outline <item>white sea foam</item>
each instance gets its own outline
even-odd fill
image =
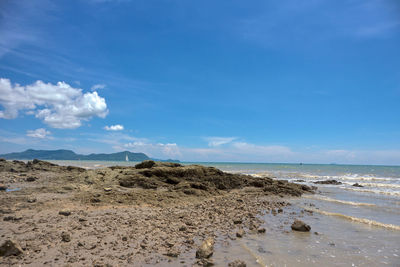
[[[358,202],[348,201],[347,201],[336,199],[331,198],[319,195],[305,195],[302,197],[313,199],[321,200],[325,201],[332,202],[349,205],[360,206],[376,206],[375,204]]]
[[[360,185],[370,187],[375,187],[392,188],[400,188],[400,184],[396,184],[382,183],[360,183]]]
[[[362,192],[367,193],[380,194],[394,196],[400,196],[400,191],[390,191],[386,190],[372,189],[362,189],[358,188],[342,187],[343,189],[351,191]]]
[[[346,215],[339,213],[330,212],[311,208],[305,208],[306,210],[310,210],[314,212],[329,216],[334,216],[338,217],[352,221],[360,223],[368,224],[368,225],[380,227],[388,229],[396,230],[400,231],[400,226],[398,225],[391,224],[387,224],[380,222],[368,219],[355,217],[353,216]]]

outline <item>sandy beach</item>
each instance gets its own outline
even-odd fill
[[[228,248],[233,243],[247,234],[265,235],[265,223],[260,215],[267,213],[275,214],[280,213],[289,205],[285,198],[313,192],[310,187],[264,177],[254,177],[246,175],[225,173],[215,168],[196,165],[183,166],[175,163],[161,163],[149,161],[132,167],[112,167],[88,170],[69,166],[60,166],[50,163],[36,160],[28,162],[1,160],[0,165],[1,185],[3,189],[0,193],[1,213],[1,234],[3,255],[0,259],[0,265],[43,266],[141,266],[158,264],[160,266],[209,266],[213,264],[220,265],[240,266],[244,263],[251,267],[255,263],[234,260],[242,260],[233,254],[221,262],[214,262],[212,255],[214,248]],[[201,248],[207,240],[212,241],[205,254]],[[9,246],[4,249],[4,242],[9,242]],[[300,214],[292,214],[293,220]]]

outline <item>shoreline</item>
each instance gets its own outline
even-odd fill
[[[147,264],[174,265],[206,265],[212,262],[212,258],[198,259],[195,252],[204,240],[209,237],[214,238],[217,242],[216,247],[235,240],[239,231],[243,234],[264,234],[263,222],[260,216],[266,212],[277,213],[289,204],[283,197],[297,196],[307,192],[312,192],[311,188],[269,178],[255,178],[251,176],[225,173],[215,168],[195,165],[185,166],[167,163],[156,163],[152,166],[132,167],[112,167],[88,170],[76,167],[57,165],[42,161],[34,161],[26,163],[18,161],[0,161],[1,183],[10,188],[21,188],[21,190],[9,192],[0,192],[1,214],[3,226],[0,232],[3,240],[14,240],[23,249],[19,256],[0,257],[0,264],[21,264],[29,266],[50,265],[142,266]],[[231,261],[238,260],[232,256]]]

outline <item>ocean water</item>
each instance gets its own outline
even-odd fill
[[[274,164],[222,163],[202,162],[197,164],[216,167],[227,172],[248,174],[260,177],[267,176],[318,187],[317,194],[288,199],[292,204],[285,212],[274,216],[270,212],[263,215],[267,231],[266,235],[246,235],[244,239],[236,240],[229,248],[219,247],[213,257],[218,265],[225,266],[234,257],[246,260],[249,266],[400,266],[400,166],[344,165],[300,164]],[[136,162],[53,161],[62,165],[74,165],[86,168],[97,168],[114,165],[134,166]],[[298,217],[312,227],[311,233],[297,233],[290,230],[291,221]],[[342,185],[335,185],[313,184],[317,181],[331,180],[341,181]],[[364,187],[354,187],[355,182]]]

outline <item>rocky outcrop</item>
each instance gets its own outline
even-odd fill
[[[142,161],[142,162],[135,165],[136,170],[137,169],[152,168],[156,163],[154,161],[150,160],[144,160],[146,161]]]
[[[340,185],[343,183],[336,180],[326,180],[324,181],[318,181],[313,183],[316,184],[325,184],[336,185]]]
[[[295,220],[291,226],[291,229],[295,231],[308,232],[311,230],[311,227],[303,222],[304,221],[299,220]]]
[[[35,159],[31,161],[26,162],[15,160],[12,161],[0,160],[0,172],[8,172],[21,173],[31,171],[50,171],[61,172],[59,171],[68,172],[84,172],[85,169],[73,166],[59,166],[55,164],[45,161]]]
[[[212,194],[220,190],[228,191],[234,189],[240,189],[246,187],[254,187],[263,189],[266,194],[287,194],[295,196],[299,196],[306,192],[312,192],[314,189],[305,185],[300,185],[281,180],[275,180],[267,177],[257,178],[247,175],[227,173],[213,167],[206,167],[198,165],[190,165],[186,166],[176,163],[170,163],[149,161],[145,161],[135,166],[135,171],[130,168],[121,169],[117,177],[120,186],[127,187],[138,187],[148,189],[167,188],[174,191],[181,191],[187,195],[197,195]]]
[[[358,187],[364,187],[364,186],[358,183],[356,183],[351,186]]]

